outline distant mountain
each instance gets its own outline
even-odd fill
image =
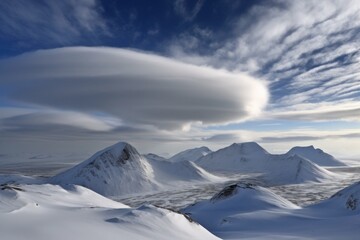
[[[167,161],[167,159],[158,155],[151,153],[147,153],[149,154],[144,154],[143,157],[145,157],[147,159],[152,160],[163,161]]]
[[[170,158],[169,161],[173,162],[188,161],[195,161],[204,156],[212,152],[210,149],[204,146],[203,147],[195,148],[186,150],[179,153]]]
[[[273,183],[298,183],[310,181],[321,181],[335,176],[336,175],[300,156],[290,154],[274,155],[269,153],[258,144],[254,142],[247,142],[238,144],[236,143],[200,158],[195,163],[206,170],[210,172],[235,173],[261,173],[265,179]]]
[[[98,152],[89,159],[64,172],[57,175],[50,179],[50,183],[61,184],[75,184],[84,186],[94,191],[106,196],[118,196],[128,194],[158,190],[165,187],[174,186],[178,186],[178,182],[205,181],[220,181],[221,179],[207,172],[196,165],[187,161],[174,163],[166,161],[160,161],[146,158],[140,155],[136,149],[128,143],[121,142],[116,144]]]
[[[321,166],[345,166],[347,165],[343,163],[335,158],[331,155],[326,153],[322,150],[317,148],[315,150],[314,146],[310,146],[304,147],[296,146],[298,147],[294,147],[286,153],[289,155],[298,155],[310,160],[311,161]]]

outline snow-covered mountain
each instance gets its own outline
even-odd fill
[[[86,188],[69,184],[64,188],[52,184],[32,185],[4,185],[0,185],[0,225],[1,239],[12,240],[47,240],[80,239],[93,240],[102,239],[106,240],[115,239],[135,239],[142,240],[157,239],[161,240],[174,239],[218,239],[200,225],[192,221],[182,214],[149,205],[144,205],[137,208],[131,208],[121,203],[110,200]]]
[[[212,152],[210,149],[204,146],[202,147],[185,150],[181,152],[176,154],[170,158],[169,157],[169,161],[173,162],[188,161],[195,161],[204,156]]]
[[[143,157],[145,157],[147,159],[152,160],[163,161],[167,161],[167,159],[156,154],[150,153],[146,154],[144,154]]]
[[[208,200],[204,200],[185,208],[181,212],[185,213],[198,222],[210,231],[222,239],[315,239],[358,239],[360,232],[359,224],[360,216],[359,202],[360,196],[360,183],[354,184],[340,191],[332,197],[317,204],[301,208],[269,190],[265,188],[252,185],[250,184],[242,183],[228,186]]]
[[[216,229],[221,228],[225,224],[231,222],[231,215],[234,215],[238,213],[245,212],[265,210],[282,208],[287,209],[298,209],[299,207],[269,190],[265,188],[247,183],[241,183],[228,186],[208,200],[205,200],[194,204],[182,210],[186,214],[203,225],[206,229]]]
[[[247,142],[239,144],[235,143],[229,146],[207,155],[199,159],[195,162],[201,167],[210,172],[241,173],[260,173],[268,181],[274,183],[299,183],[309,181],[321,181],[336,176],[336,175],[300,156],[296,155],[288,154],[274,155],[269,153],[255,142]]]
[[[137,150],[128,143],[121,142],[116,144],[98,152],[89,159],[70,169],[50,179],[50,183],[61,184],[77,184],[88,188],[105,196],[118,196],[128,194],[151,191],[173,186],[178,186],[179,182],[187,183],[195,181],[199,182],[210,181],[220,181],[221,179],[207,172],[196,165],[187,161],[174,163],[166,161],[161,161],[148,159],[140,155]]]
[[[309,146],[303,147],[298,146],[293,148],[286,153],[289,155],[298,155],[310,160],[318,165],[323,166],[343,166],[347,165],[338,160],[331,155],[318,148],[315,149],[313,145]]]
[[[112,196],[120,194],[126,194],[159,189],[160,185],[155,181],[154,172],[151,165],[138,153],[136,149],[129,144],[122,142],[116,144],[98,152],[87,160],[64,172],[57,175],[51,179],[51,183],[68,184],[66,183],[84,186],[94,191],[106,196]]]

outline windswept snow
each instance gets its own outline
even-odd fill
[[[287,155],[298,155],[303,157],[309,160],[318,165],[323,166],[346,166],[346,164],[335,158],[329,154],[318,148],[315,149],[314,146],[310,145],[312,146],[302,147],[298,147],[300,146],[294,147],[288,151]]]
[[[12,240],[43,240],[84,239],[88,240],[109,239],[163,239],[218,239],[198,224],[190,221],[182,214],[148,205],[133,209],[123,204],[113,201],[82,187],[70,185],[65,188],[48,184],[46,185],[24,185],[0,187],[0,225],[1,239]]]

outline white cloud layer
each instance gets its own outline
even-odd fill
[[[253,117],[258,116],[266,105],[268,100],[268,93],[264,82],[243,74],[214,69],[209,67],[195,66],[147,53],[143,53],[125,49],[107,48],[70,47],[58,49],[33,52],[0,62],[0,84],[7,88],[6,96],[10,101],[14,101],[59,109],[65,109],[73,112],[77,111],[82,113],[99,112],[111,115],[122,120],[126,124],[152,125],[164,129],[184,128],[189,129],[188,125],[192,123],[213,124],[222,124],[241,121]]]

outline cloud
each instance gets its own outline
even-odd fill
[[[315,0],[298,1],[273,0],[255,4],[247,11],[228,20],[228,24],[232,30],[227,34],[228,38],[222,39],[224,33],[216,32],[211,36],[215,39],[208,39],[200,42],[205,45],[200,48],[209,50],[205,53],[196,50],[199,46],[192,48],[190,43],[198,43],[200,38],[193,34],[187,37],[187,42],[176,39],[169,46],[169,52],[179,59],[197,64],[205,64],[234,71],[248,72],[252,75],[268,80],[271,94],[271,107],[267,110],[271,112],[283,112],[286,108],[305,103],[322,103],[334,106],[330,114],[324,113],[323,109],[318,109],[318,119],[325,119],[332,120],[335,116],[339,116],[343,119],[354,119],[348,111],[343,111],[342,106],[345,100],[351,103],[360,101],[360,75],[358,71],[360,64],[360,3],[355,0],[331,0],[321,3]],[[312,109],[312,118],[316,116],[316,109]],[[229,29],[228,25],[222,29]]]
[[[175,13],[184,18],[185,21],[193,21],[196,16],[201,9],[205,1],[206,0],[197,0],[195,4],[192,8],[189,9],[188,3],[187,0],[176,0],[174,3],[174,7]]]
[[[0,4],[0,35],[6,40],[10,40],[17,41],[19,45],[25,45],[36,42],[45,45],[54,43],[62,45],[81,41],[84,34],[88,36],[98,34],[108,34],[106,22],[101,15],[101,8],[96,0],[79,0],[49,1],[43,0],[37,1],[16,0],[12,1],[1,1]]]
[[[121,126],[121,120],[106,116],[99,116],[70,111],[64,111],[48,109],[26,109],[18,108],[17,111],[11,109],[9,114],[2,114],[0,121],[0,129],[8,131],[38,131],[47,132],[50,128],[58,129],[62,127],[69,127],[72,131],[75,129],[79,129],[98,132],[105,132],[113,130]],[[6,108],[1,110],[5,113],[10,110]]]
[[[360,121],[360,109],[358,101],[349,101],[340,101],[335,104],[332,102],[310,103],[298,104],[291,107],[283,108],[283,111],[279,111],[265,114],[270,118],[284,119],[300,121],[328,121],[335,120],[356,121]]]
[[[147,53],[142,53],[131,50],[112,48],[100,48],[72,47],[50,50],[44,50],[26,54],[0,62],[0,83],[8,89],[5,95],[9,100],[30,104],[86,113],[91,112],[101,112],[115,117],[122,120],[126,125],[137,124],[150,125],[166,129],[181,128],[191,123],[208,125],[242,121],[252,117],[258,116],[266,105],[268,98],[267,88],[263,82],[244,74],[225,71],[203,66],[195,66]]]

